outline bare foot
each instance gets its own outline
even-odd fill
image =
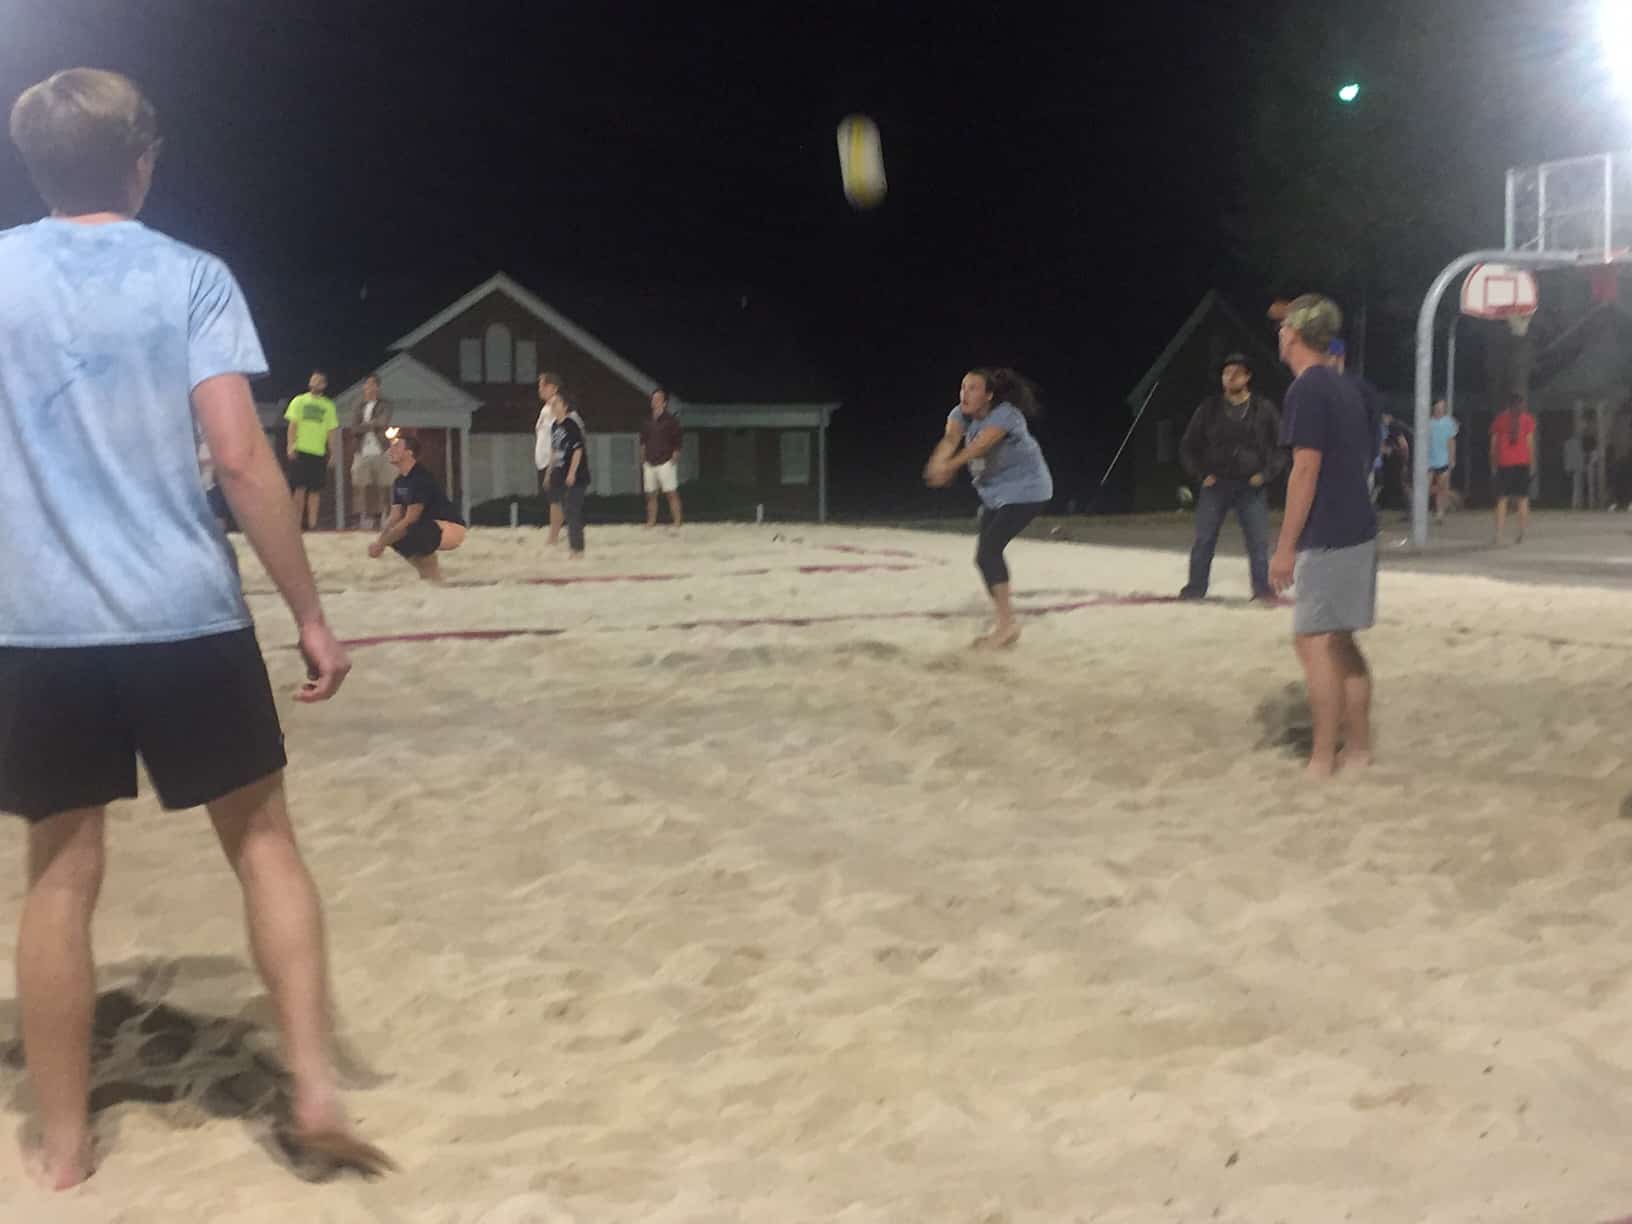
[[[96,1171],[91,1143],[87,1139],[79,1149],[68,1156],[60,1158],[48,1155],[43,1146],[25,1145],[22,1154],[24,1166],[28,1174],[41,1188],[53,1192],[67,1191],[87,1180]]]
[[[1306,767],[1305,776],[1312,780],[1326,781],[1332,778],[1335,771],[1334,761],[1312,758]]]
[[[351,1170],[371,1178],[399,1169],[396,1163],[380,1149],[356,1136],[347,1122],[336,1098],[327,1096],[318,1102],[295,1102],[289,1126],[279,1136],[291,1156],[310,1158],[336,1172]]]
[[[356,1136],[347,1127],[333,1129],[313,1130],[290,1129],[285,1136],[285,1143],[294,1153],[324,1164],[333,1172],[354,1171],[368,1178],[383,1176],[387,1172],[399,1172],[399,1166],[382,1150]]]
[[[569,555],[570,559],[574,561],[579,561],[583,560],[585,554],[581,551],[577,551],[575,552],[570,552]]]
[[[1339,765],[1343,770],[1368,768],[1374,763],[1374,757],[1370,751],[1352,748],[1346,748],[1339,756]]]
[[[1019,641],[1020,629],[1016,623],[1011,625],[994,627],[991,631],[975,639],[972,644],[975,649],[984,650],[995,650],[1011,647]]]

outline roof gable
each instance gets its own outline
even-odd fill
[[[430,413],[439,416],[462,416],[467,419],[484,403],[407,352],[398,352],[373,371],[380,376],[382,398],[399,410],[417,410],[418,414]],[[338,410],[350,413],[362,400],[366,376],[333,397]]]
[[[1125,402],[1136,412],[1166,371],[1169,365],[1213,313],[1217,312],[1239,336],[1243,347],[1263,362],[1265,369],[1274,369],[1280,359],[1261,339],[1257,330],[1249,326],[1216,290],[1208,290],[1141,379],[1130,392]]]
[[[405,352],[456,320],[475,305],[495,293],[502,294],[544,323],[586,354],[594,358],[644,395],[649,395],[659,383],[597,338],[576,324],[501,271],[470,291],[415,329],[388,346],[392,351]]]

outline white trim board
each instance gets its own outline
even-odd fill
[[[441,329],[493,293],[502,293],[648,397],[660,383],[597,338],[577,325],[501,271],[461,297],[415,329],[388,346],[393,352],[407,350]]]
[[[684,428],[774,428],[791,429],[802,428],[821,429],[826,427],[832,414],[840,406],[836,403],[828,404],[685,404],[677,415]]]

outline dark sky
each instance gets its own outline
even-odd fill
[[[1265,183],[1247,183],[1245,146],[1267,106],[1326,113],[1339,74],[1376,84],[1389,124],[1415,135],[1401,190],[1455,180],[1494,211],[1470,215],[1461,246],[1499,239],[1501,166],[1528,153],[1515,130],[1457,132],[1416,96],[1510,94],[1536,85],[1509,62],[1493,87],[1480,63],[1498,12],[1523,15],[1528,60],[1543,64],[1570,36],[1564,0],[1372,0],[1348,5],[1186,0],[1110,4],[688,3],[635,0],[367,4],[337,0],[0,0],[0,91],[7,99],[56,68],[86,63],[132,74],[158,105],[167,143],[147,222],[226,257],[244,282],[275,369],[269,394],[293,391],[313,363],[352,373],[379,359],[383,345],[500,268],[564,307],[584,287],[710,289],[777,304],[844,397],[835,450],[882,482],[911,478],[968,365],[1009,363],[1036,377],[1047,393],[1046,439],[1067,487],[1086,483],[1127,422],[1122,398],[1205,290],[1217,286],[1256,315],[1274,288],[1233,239],[1226,218],[1264,197]],[[875,213],[852,212],[839,190],[833,125],[851,111],[873,115],[882,130],[891,195]],[[29,219],[39,208],[14,153],[0,159],[0,226]]]

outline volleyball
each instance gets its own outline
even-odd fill
[[[860,115],[851,115],[840,122],[837,129],[837,144],[844,193],[851,205],[859,209],[873,208],[882,202],[886,193],[886,181],[878,128],[870,118]]]

